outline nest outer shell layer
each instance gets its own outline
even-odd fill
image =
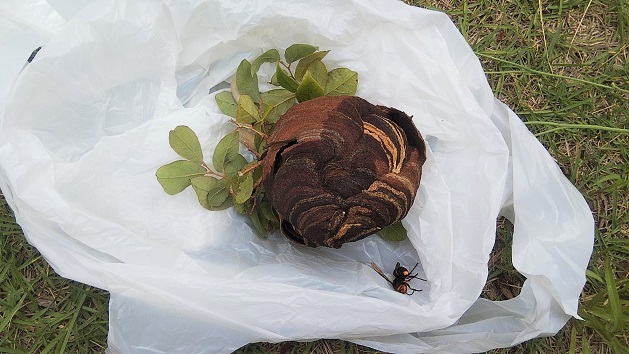
[[[334,96],[317,98],[296,105],[282,116],[268,142],[267,151],[263,159],[265,188],[280,219],[282,233],[292,241],[314,247],[323,246],[338,248],[345,243],[362,239],[403,218],[413,203],[421,178],[421,168],[426,159],[425,143],[410,117],[403,112],[394,108],[374,105],[357,96]]]

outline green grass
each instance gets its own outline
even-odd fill
[[[0,353],[95,353],[104,352],[108,328],[108,296],[107,292],[65,279],[56,274],[33,247],[27,244],[3,200],[0,206],[0,340]]]
[[[628,353],[629,337],[629,66],[629,3],[625,0],[542,1],[500,0],[457,1],[452,0],[408,1],[413,5],[436,9],[448,13],[480,58],[496,96],[517,112],[554,157],[564,173],[584,195],[594,214],[597,228],[594,252],[587,273],[588,281],[582,295],[579,313],[584,320],[571,320],[565,328],[554,337],[531,340],[513,348],[491,351],[498,353]],[[1,262],[0,269],[0,353],[38,352],[98,353],[106,348],[108,296],[106,292],[66,280],[56,275],[36,251],[27,244],[6,208],[0,211]],[[490,264],[490,277],[482,296],[493,300],[507,299],[517,295],[523,280],[510,264],[510,241],[513,225],[499,219],[497,240]],[[308,343],[251,344],[240,349],[238,353],[377,353],[370,349],[337,340],[322,340]]]

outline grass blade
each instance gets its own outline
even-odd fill
[[[619,295],[617,290],[615,278],[613,270],[611,266],[609,258],[607,258],[605,264],[605,278],[606,286],[608,294],[609,308],[611,316],[611,331],[615,332],[619,330],[621,326],[622,311],[622,307],[620,301]]]

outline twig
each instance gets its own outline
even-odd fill
[[[264,139],[268,139],[268,135],[253,128],[253,126],[246,124],[242,124],[237,122],[233,119],[230,119],[230,123],[231,122],[236,125],[238,129],[246,129],[255,133],[259,135]]]

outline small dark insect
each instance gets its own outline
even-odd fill
[[[42,47],[41,46],[37,48],[31,53],[31,54],[29,58],[27,60],[28,64],[29,62],[30,64]]]
[[[421,291],[421,290],[412,288],[408,282],[412,279],[419,279],[423,281],[427,280],[418,277],[417,274],[412,274],[416,267],[417,267],[418,263],[409,271],[406,267],[401,266],[399,262],[396,263],[396,266],[393,272],[394,279],[392,282],[385,273],[373,262],[371,262],[371,267],[381,276],[388,281],[397,292],[409,295],[411,295],[416,291]],[[410,289],[412,292],[408,293]]]

